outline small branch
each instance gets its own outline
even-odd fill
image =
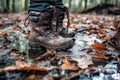
[[[48,57],[51,56],[53,56],[57,53],[55,52],[49,52],[53,50],[48,50],[47,52],[42,55],[41,55],[38,57],[34,59],[34,61],[43,60]]]

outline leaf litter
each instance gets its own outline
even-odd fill
[[[110,80],[108,79],[115,80],[119,80],[120,78],[120,72],[119,65],[120,67],[119,40],[119,33],[118,29],[119,21],[119,15],[118,17],[112,16],[99,15],[79,14],[70,14],[71,23],[69,29],[69,31],[77,32],[74,38],[75,40],[74,46],[69,50],[65,51],[63,51],[47,50],[45,54],[40,55],[35,59],[29,59],[29,53],[28,38],[30,34],[30,30],[31,28],[30,26],[26,27],[24,25],[24,21],[27,16],[25,11],[24,13],[10,14],[6,16],[6,15],[1,14],[0,23],[0,65],[1,63],[0,71],[0,75],[1,75],[0,79],[11,79],[32,80],[56,80],[54,79],[61,80],[68,80],[72,79],[83,80]],[[64,24],[65,26],[67,22],[65,18],[63,26]],[[116,39],[116,37],[118,41],[118,45],[117,43]]]

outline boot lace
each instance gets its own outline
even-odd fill
[[[53,30],[55,32],[55,34],[59,34],[59,27],[61,27],[60,25],[58,25],[60,23],[59,18],[60,17],[59,14],[56,14],[57,13],[57,10],[55,12],[54,15],[56,15],[56,26],[55,26],[55,31],[53,27]],[[67,19],[67,26],[65,27],[66,28],[66,32],[68,36],[68,29],[70,24],[70,19],[69,19],[69,9],[68,8],[65,8],[65,15],[64,16],[66,16]],[[54,17],[54,16],[53,16]],[[54,18],[53,19],[54,19]]]

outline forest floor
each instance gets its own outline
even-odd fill
[[[20,13],[0,14],[0,80],[120,80],[120,53],[119,49],[116,45],[112,45],[111,40],[117,32],[116,27],[114,23],[115,19],[117,19],[116,16],[110,15],[103,15],[83,14],[71,13],[70,16],[70,22],[69,31],[76,31],[79,33],[76,33],[75,37],[73,37],[75,40],[74,45],[71,49],[66,52],[65,51],[57,52],[54,50],[47,50],[47,52],[42,55],[38,56],[39,60],[31,59],[29,57],[29,49],[28,42],[29,32],[31,27],[29,26],[24,26],[25,19],[27,18],[27,12],[22,12],[24,13]],[[64,27],[67,23],[67,21],[65,18],[63,26],[64,24]]]

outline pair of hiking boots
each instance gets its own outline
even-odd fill
[[[73,33],[73,35],[69,34],[68,33],[69,19],[68,22],[68,26],[64,28],[63,25],[63,21],[65,17],[65,14],[67,14],[67,19],[68,17],[68,9],[66,7],[63,9],[59,9],[52,7],[47,11],[42,12],[30,11],[29,14],[29,18],[31,27],[32,27],[30,36],[29,41],[29,45],[31,49],[29,50],[34,51],[40,51],[42,54],[42,50],[40,49],[48,49],[61,50],[65,50],[71,48],[73,45],[74,41],[71,37],[75,36],[74,35]]]

